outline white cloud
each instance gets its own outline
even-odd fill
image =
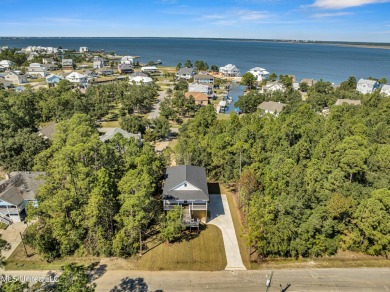
[[[315,18],[319,18],[336,17],[348,15],[350,15],[353,13],[347,12],[338,12],[334,13],[317,13],[312,15],[311,17]]]
[[[234,10],[230,11],[227,11],[223,13],[204,15],[202,18],[204,19],[215,20],[211,23],[219,25],[234,25],[240,23],[258,23],[263,21],[272,17],[272,14],[266,11],[248,10]]]
[[[390,0],[315,0],[315,2],[311,5],[308,6],[326,9],[340,9],[359,6],[370,4],[373,4],[390,2]]]

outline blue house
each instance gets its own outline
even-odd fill
[[[46,77],[47,85],[48,83],[49,87],[53,87],[57,85],[63,78],[64,77],[53,74],[50,74],[50,75]]]

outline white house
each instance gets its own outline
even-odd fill
[[[45,78],[47,75],[47,71],[46,67],[45,67],[38,63],[31,63],[29,67],[27,69],[27,74],[33,76]]]
[[[129,80],[130,83],[135,83],[137,85],[145,84],[146,85],[151,85],[153,83],[153,79],[147,76],[139,76],[131,77],[130,75]]]
[[[384,85],[381,90],[381,93],[387,96],[390,96],[390,85]]]
[[[193,68],[189,68],[185,67],[186,68],[180,68],[176,74],[176,78],[179,79],[184,79],[188,80],[192,78],[193,78],[196,73],[194,69]]]
[[[77,72],[73,72],[66,76],[66,79],[72,83],[83,84],[87,83],[87,76],[79,73]]]
[[[357,83],[357,91],[358,91],[364,94],[371,93],[373,93],[376,89],[380,88],[380,86],[378,82],[374,80],[370,80],[361,78]]]
[[[12,61],[6,60],[1,60],[0,62],[0,66],[1,66],[6,69],[10,69],[8,68],[12,67],[13,63]]]
[[[123,64],[133,65],[135,57],[133,56],[123,56],[121,59],[120,63]]]
[[[94,58],[93,63],[93,68],[96,69],[100,69],[104,67],[104,59],[100,57],[96,58]]]
[[[223,74],[224,76],[229,77],[236,77],[240,75],[240,71],[236,66],[232,64],[229,64],[223,67],[220,67],[219,72]]]
[[[248,72],[252,74],[256,79],[256,80],[260,82],[264,80],[268,80],[269,74],[270,74],[266,69],[259,67],[255,67],[251,69]]]
[[[85,53],[89,51],[88,47],[80,47],[79,50],[80,53]]]
[[[270,92],[274,92],[278,91],[285,92],[286,89],[285,89],[284,85],[278,82],[270,82],[263,86],[261,90],[260,91],[261,93]]]
[[[159,72],[157,67],[153,66],[145,66],[141,68],[141,70],[142,72],[153,73]]]

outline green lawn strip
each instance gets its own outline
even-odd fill
[[[286,269],[309,268],[364,268],[362,267],[371,268],[375,268],[390,267],[390,260],[384,257],[380,257],[368,256],[356,253],[350,253],[353,257],[338,254],[334,256],[327,256],[319,258],[303,258],[297,259],[285,258],[287,259],[282,258],[266,259],[258,263],[252,262],[252,269],[268,270],[273,269]]]
[[[43,259],[40,255],[34,253],[33,249],[27,246],[28,257],[27,258],[22,244],[19,244],[18,246],[8,259],[6,265],[5,270],[58,270],[64,265],[68,263],[77,263],[85,265],[88,265],[95,262],[99,262],[101,258],[93,257],[77,257],[75,256],[62,258],[49,263]]]
[[[118,121],[111,121],[109,122],[103,122],[99,123],[101,124],[103,128],[107,128],[120,127],[120,122]]]
[[[228,200],[229,206],[231,213],[234,226],[236,233],[240,251],[243,263],[247,269],[250,269],[251,264],[250,263],[249,254],[249,250],[246,244],[245,239],[243,235],[243,229],[244,231],[240,217],[239,211],[234,200],[234,194],[225,186],[221,185],[221,193],[226,195]]]
[[[223,270],[227,264],[221,231],[216,226],[208,225],[197,235],[195,231],[190,235],[195,238],[188,239],[190,238],[169,245],[165,243],[158,244],[157,242],[151,242],[149,245],[150,250],[143,255],[137,262],[137,268],[143,270],[187,270],[208,271]]]
[[[229,119],[230,115],[228,114],[221,113],[217,113],[217,120],[225,120]]]

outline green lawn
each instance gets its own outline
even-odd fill
[[[230,115],[229,114],[219,113],[217,115],[217,120],[225,120],[229,119]]]
[[[111,270],[112,269],[163,270],[204,270],[208,271],[223,270],[227,265],[221,231],[217,227],[208,225],[203,227],[199,235],[195,231],[191,233],[187,232],[184,240],[170,245],[153,240],[147,243],[149,249],[140,259],[136,256],[128,259],[112,258],[84,257],[68,257],[48,263],[41,256],[34,254],[34,250],[27,246],[29,257],[26,256],[22,245],[19,245],[7,261],[6,270],[58,270],[64,265],[68,263],[76,263],[86,265],[98,262],[108,263]]]
[[[42,257],[37,254],[35,254],[33,249],[27,246],[28,257],[26,257],[24,249],[22,244],[19,244],[18,246],[8,259],[6,265],[5,270],[59,270],[62,266],[66,264],[75,262],[80,264],[87,265],[100,261],[100,258],[94,257],[66,257],[62,259],[54,261],[50,263],[46,262]]]
[[[207,225],[198,235],[194,231],[191,235],[195,238],[189,238],[180,242],[174,243],[170,245],[163,243],[156,246],[155,242],[149,243],[149,248],[155,247],[143,255],[137,263],[137,268],[143,270],[189,270],[208,271],[223,270],[227,264],[222,236],[222,232],[215,226],[211,225]]]
[[[118,121],[111,121],[109,122],[102,122],[99,124],[103,125],[101,126],[107,128],[120,127],[120,122]]]

